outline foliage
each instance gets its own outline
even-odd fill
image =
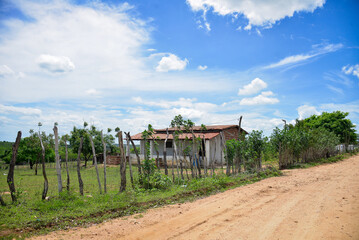
[[[151,158],[147,158],[149,159],[145,159],[143,162],[144,177],[147,178],[155,173],[156,168],[155,159]]]
[[[142,138],[144,139],[145,143],[145,158],[143,162],[143,173],[140,177],[139,181],[142,187],[146,188],[147,189],[154,189],[152,188],[160,189],[164,189],[170,186],[171,182],[169,178],[165,175],[160,173],[161,172],[156,171],[157,167],[156,166],[155,159],[151,158],[150,157],[150,142],[147,140],[151,140],[155,143],[154,144],[156,150],[158,149],[156,148],[158,144],[155,137],[154,136],[154,130],[151,124],[149,124],[148,129],[143,131],[142,134]]]
[[[314,129],[323,128],[330,132],[332,132],[339,137],[340,143],[345,143],[347,144],[352,143],[356,143],[357,139],[356,135],[355,126],[350,120],[345,118],[350,114],[347,112],[335,111],[331,113],[324,112],[320,115],[314,115],[310,117],[303,120],[297,120],[295,126],[291,125],[290,127],[300,127],[310,129]]]
[[[29,163],[31,168],[36,161],[40,162],[41,156],[41,146],[39,138],[38,133],[36,133],[32,130],[30,130],[30,136],[21,139],[18,151],[17,158],[17,163]],[[45,149],[45,161],[48,162],[54,162],[55,160],[54,143],[53,134],[46,135],[46,133],[45,132],[41,132],[41,136]]]
[[[226,142],[226,153],[225,157],[229,164],[233,164],[235,159],[239,165],[239,169],[243,165],[244,170],[248,172],[255,172],[260,170],[261,168],[262,155],[265,145],[265,139],[262,131],[257,131],[253,130],[250,134],[242,137],[242,140],[231,139]]]
[[[143,181],[142,185],[147,189],[168,189],[172,184],[172,182],[170,178],[166,175],[159,173],[161,172],[156,171],[147,178],[145,177],[142,179]]]
[[[334,133],[323,127],[315,128],[311,129],[304,126],[300,121],[294,126],[285,126],[282,130],[278,128],[275,128],[271,136],[271,142],[279,155],[279,168],[287,168],[297,163],[314,161],[318,159],[326,157],[327,158],[335,153],[335,147],[339,142],[339,137]]]
[[[10,149],[10,152],[12,148],[12,144],[14,143],[11,142],[4,141],[0,142],[0,159],[2,155],[6,153],[5,152],[9,151]]]
[[[135,150],[131,145],[130,150],[131,155],[132,154],[135,154]],[[139,146],[135,146],[138,153],[140,152],[140,147]]]
[[[84,129],[74,127],[68,140],[70,144],[72,150],[75,155],[78,151],[78,149],[80,142],[80,138],[83,137],[84,141],[83,139],[82,153],[85,159],[85,161],[88,161],[92,156],[92,149],[89,137],[91,134],[95,148],[96,153],[103,153],[103,146],[101,138],[101,131],[97,129],[93,124],[90,128],[90,129],[82,128]],[[112,153],[120,152],[119,151],[118,147],[115,146],[115,139],[112,135],[108,133],[109,134],[104,134],[104,140],[108,146],[108,148],[107,149]],[[86,122],[85,121],[84,126],[86,127],[88,126]]]
[[[233,163],[234,157],[238,155],[237,151],[240,150],[239,141],[235,139],[231,139],[226,141],[226,151],[225,158],[227,163],[231,164]]]
[[[149,124],[148,127],[148,129],[143,131],[142,134],[142,138],[144,139],[145,145],[145,160],[149,160],[150,156],[150,144],[149,140],[154,140],[154,130],[151,124]]]

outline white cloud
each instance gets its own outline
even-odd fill
[[[331,85],[327,84],[327,86],[326,84],[327,88],[336,93],[343,94],[344,94],[343,90],[340,88],[335,87]]]
[[[297,108],[299,119],[300,120],[304,119],[313,115],[317,115],[320,114],[314,106],[304,105],[302,105]]]
[[[334,83],[343,85],[347,87],[351,87],[353,83],[350,79],[349,77],[342,73],[337,71],[332,71],[334,72],[328,72],[324,73],[324,74],[323,78],[330,81]]]
[[[346,112],[355,113],[359,114],[359,101],[354,101],[356,102],[352,102],[344,104],[338,104],[332,103],[324,104],[320,105],[320,109],[323,111],[330,111],[328,112],[337,111],[342,111]]]
[[[267,88],[267,83],[262,80],[259,78],[254,78],[256,79],[252,80],[250,84],[246,85],[238,91],[238,95],[248,95],[255,94],[262,90],[263,89]]]
[[[60,73],[74,71],[75,67],[74,63],[67,57],[63,56],[56,56],[45,54],[43,54],[38,57],[37,62],[39,66],[40,67],[48,71],[55,73]]]
[[[275,104],[279,102],[278,98],[270,97],[274,95],[273,92],[269,91],[264,91],[266,92],[263,92],[259,95],[252,98],[244,98],[241,100],[240,101],[240,105],[260,105]]]
[[[341,44],[328,44],[321,48],[313,50],[311,53],[307,54],[300,54],[286,57],[283,59],[275,63],[270,64],[262,68],[265,69],[269,69],[286,66],[290,65],[294,65],[307,60],[327,53],[334,52],[342,48],[344,46]]]
[[[158,66],[156,67],[156,71],[159,72],[165,72],[177,70],[180,71],[180,70],[184,70],[188,63],[188,61],[186,58],[183,60],[182,60],[177,56],[173,54],[168,54],[168,56],[166,56],[162,57],[160,61],[158,62]]]
[[[167,57],[172,53],[160,53],[147,51],[149,44],[153,42],[151,38],[152,27],[149,22],[138,19],[132,11],[125,11],[132,7],[127,4],[110,4],[88,1],[84,4],[76,5],[71,0],[27,1],[14,1],[14,6],[27,17],[22,19],[8,18],[0,20],[6,31],[0,31],[0,64],[5,64],[16,73],[1,77],[0,102],[23,103],[47,101],[90,100],[92,96],[85,92],[89,89],[95,89],[102,93],[106,93],[103,100],[120,98],[119,91],[130,96],[130,92],[188,92],[227,91],[231,86],[232,75],[222,73],[210,73],[194,71],[179,71],[172,74],[165,74],[154,71],[162,57]],[[41,54],[49,54],[53,56],[66,56],[77,67],[69,74],[48,74],[47,70],[41,69],[36,61]],[[182,58],[178,60],[177,68],[187,67],[188,60]],[[218,85],[218,77],[223,81]]]
[[[16,76],[8,77],[2,82],[3,86],[0,90],[0,96],[8,101],[17,102],[37,101],[53,99],[83,98],[88,96],[85,91],[89,88],[100,89],[133,88],[144,85],[145,80],[150,68],[145,60],[144,54],[145,50],[144,45],[149,42],[151,29],[146,22],[136,18],[125,10],[129,8],[128,4],[115,4],[107,5],[103,3],[95,2],[79,5],[72,4],[73,1],[63,0],[59,1],[14,1],[14,6],[27,17],[22,19],[8,18],[0,20],[6,31],[0,31],[1,42],[0,47],[0,63],[4,63],[12,68],[22,72],[23,80],[16,85],[12,83]],[[70,74],[48,74],[41,69],[53,72],[66,72],[74,69],[75,64],[77,69]],[[48,84],[51,79],[59,80]]]
[[[43,112],[41,110],[36,108],[24,107],[8,106],[0,104],[0,113],[3,114],[14,114],[31,115],[39,115]]]
[[[4,77],[8,75],[14,75],[15,73],[11,68],[6,65],[1,65],[0,68],[0,77]]]
[[[273,68],[280,67],[285,65],[297,63],[311,58],[315,56],[316,55],[303,55],[299,54],[301,55],[296,55],[287,57],[283,59],[278,62],[271,64],[265,67],[266,68]]]
[[[219,107],[215,104],[204,102],[197,102],[197,98],[179,98],[177,101],[159,100],[154,101],[148,100],[144,100],[140,97],[133,97],[132,99],[137,103],[146,106],[163,108],[164,109],[180,109],[184,111],[189,112],[185,109],[189,109],[198,110],[202,112],[211,112],[217,109]]]
[[[278,21],[287,17],[292,17],[294,13],[303,11],[308,12],[313,12],[315,9],[324,6],[325,0],[290,0],[282,1],[278,0],[274,1],[262,0],[249,0],[245,1],[233,0],[186,0],[187,3],[193,11],[203,11],[205,16],[207,11],[213,10],[213,12],[223,16],[227,15],[231,15],[235,17],[239,14],[244,16],[248,21],[248,25],[243,29],[250,30],[252,26],[270,27]]]
[[[197,67],[199,68],[197,69],[202,71],[207,69],[208,68],[205,64],[204,66],[200,65]]]
[[[185,107],[191,107],[196,99],[194,97],[193,99],[187,98],[180,98],[176,101],[159,100],[155,101],[148,100],[144,100],[140,97],[133,97],[132,99],[137,103],[148,106],[151,106],[165,108],[171,108],[176,106]]]
[[[94,96],[94,95],[98,95],[99,93],[99,91],[93,88],[86,90],[86,94]]]
[[[347,65],[342,67],[342,71],[346,74],[349,75],[351,74],[357,77],[358,79],[359,77],[359,64],[355,64],[357,65],[351,65],[353,66]]]

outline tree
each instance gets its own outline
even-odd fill
[[[41,148],[40,143],[38,138],[34,132],[30,131],[31,136],[21,139],[19,147],[18,156],[18,163],[24,163],[28,162],[30,166],[30,169],[33,169],[33,165],[37,163],[39,156],[40,151],[41,153]]]
[[[87,131],[86,128],[88,125],[85,121],[83,129],[74,127],[72,131],[71,132],[71,136],[69,140],[72,147],[72,149],[73,153],[77,153],[78,151],[81,135],[83,137],[83,141],[82,152],[85,162],[85,167],[87,166],[87,162],[91,157],[93,158],[92,154],[93,154],[91,143],[88,135],[87,132],[93,137],[93,141],[95,149],[95,152],[100,153],[104,152],[103,151],[103,146],[101,136],[101,131],[96,128],[96,127],[92,125]],[[110,152],[113,153],[118,152],[118,148],[115,145],[115,138],[109,133],[103,136],[104,140],[107,144],[109,147]]]
[[[33,169],[33,165],[35,165],[35,175],[37,175],[37,167],[38,159],[40,158],[42,149],[41,148],[40,139],[39,141],[38,133],[35,133],[33,129],[29,130],[30,136],[21,139],[19,147],[18,154],[17,163],[29,163],[31,169]],[[41,138],[43,142],[45,149],[45,161],[50,162],[55,162],[54,142],[52,133],[47,136],[45,132],[41,132]]]
[[[89,138],[86,135],[86,131],[87,130],[74,127],[71,133],[69,141],[72,148],[73,153],[77,153],[79,152],[79,148],[81,144],[81,137],[82,139],[82,148],[80,152],[81,152],[84,157],[85,163],[85,167],[87,166],[87,162],[90,158],[92,155],[92,150]],[[86,125],[87,127],[87,124],[83,124]]]
[[[356,143],[356,134],[355,125],[350,121],[352,120],[345,118],[350,114],[347,112],[335,111],[331,113],[324,112],[320,115],[314,115],[310,117],[303,120],[297,120],[296,127],[300,127],[312,129],[324,128],[331,132],[335,133],[338,136],[341,143],[349,144],[350,143]],[[293,127],[295,126],[290,126]]]

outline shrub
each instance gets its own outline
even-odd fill
[[[170,187],[172,183],[170,178],[166,175],[160,173],[160,172],[156,172],[154,173],[148,177],[143,177],[142,180],[142,186],[146,188],[147,189],[166,189]]]

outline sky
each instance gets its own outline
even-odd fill
[[[198,124],[214,125],[238,124],[238,118],[243,115],[242,126],[246,131],[261,130],[269,137],[274,127],[283,127],[283,119],[290,123],[322,112],[345,111],[359,130],[359,4],[357,0],[271,0],[153,0],[149,1],[137,0],[122,1],[118,0],[97,1],[41,0],[35,1],[13,0],[0,0],[0,141],[15,141],[17,131],[22,131],[24,137],[41,122],[41,130],[51,133],[56,121],[61,135],[69,133],[74,126],[81,127],[85,121],[101,129],[116,128],[135,134],[142,131],[150,124],[155,128],[165,128],[178,113]]]

